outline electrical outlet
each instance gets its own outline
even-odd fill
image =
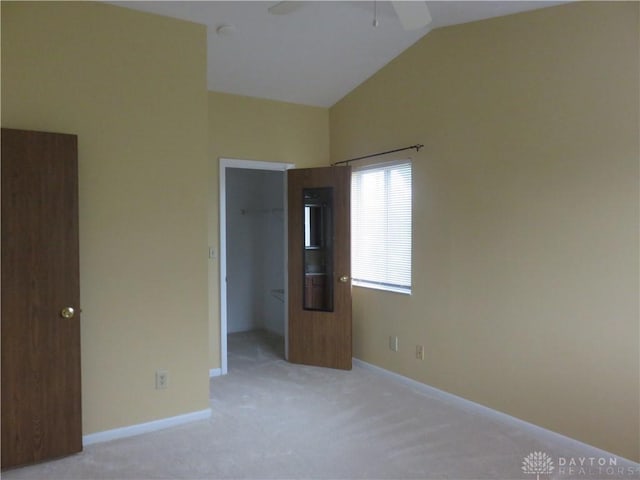
[[[397,352],[398,350],[398,337],[396,336],[390,336],[389,339],[389,347],[391,351]]]
[[[164,370],[158,370],[156,371],[155,380],[155,385],[156,389],[166,389],[168,386],[168,371]]]
[[[424,360],[424,347],[421,345],[416,345],[416,359],[420,360]]]

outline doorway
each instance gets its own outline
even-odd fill
[[[271,335],[284,337],[286,346],[287,328],[287,282],[286,261],[287,251],[286,230],[287,226],[286,203],[286,170],[293,168],[292,164],[231,159],[220,159],[220,340],[221,374],[228,374],[228,335],[234,335],[235,340],[244,343],[252,336],[241,332],[265,331]]]

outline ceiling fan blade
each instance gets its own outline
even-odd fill
[[[422,1],[391,1],[395,11],[402,25],[405,30],[412,30],[422,28],[431,23],[432,19],[428,8],[426,2]]]
[[[291,13],[301,7],[303,2],[301,1],[281,1],[271,6],[267,9],[270,14],[277,15],[286,15]]]

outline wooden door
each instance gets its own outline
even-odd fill
[[[77,160],[77,137],[72,135],[3,129],[1,135],[1,212],[2,282],[1,301],[1,365],[2,385],[1,464],[3,468],[32,463],[82,451],[80,368],[80,337],[79,292]]]
[[[288,170],[288,360],[295,363],[350,370],[352,366],[352,339],[350,259],[350,211],[351,167],[328,167],[326,168],[298,169]]]

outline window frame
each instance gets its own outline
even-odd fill
[[[403,294],[408,295],[412,295],[413,283],[413,235],[414,231],[413,224],[413,160],[410,158],[404,158],[395,160],[383,162],[371,163],[365,165],[352,167],[352,175],[358,172],[369,170],[381,170],[389,172],[391,167],[409,164],[411,175],[411,181],[410,185],[411,189],[410,210],[410,221],[411,225],[410,230],[409,255],[409,286],[404,286],[371,280],[356,279],[352,274],[352,285],[358,287]],[[357,247],[354,242],[352,233],[351,247],[352,253],[352,273],[355,272],[354,263],[356,256],[354,252]],[[388,177],[385,174],[385,208],[387,208],[389,201]],[[352,219],[352,231],[353,229],[354,201],[355,197],[353,194],[354,185],[352,177],[351,187],[352,189],[351,211]]]

